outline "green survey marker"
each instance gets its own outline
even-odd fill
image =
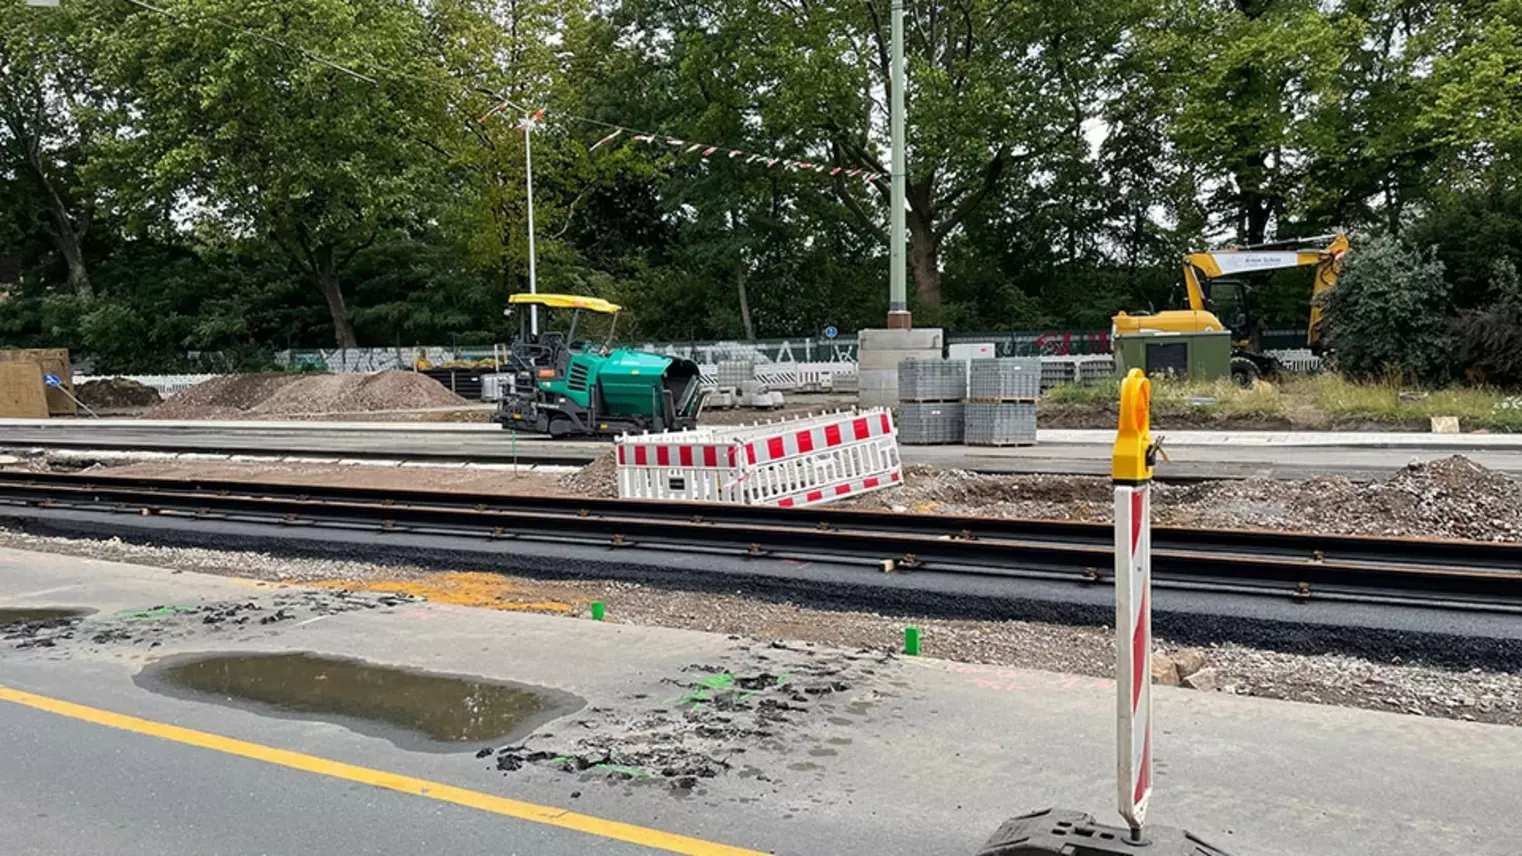
[[[909,656],[918,656],[920,653],[920,629],[915,627],[906,627],[904,631],[904,653]]]
[[[593,602],[591,605],[591,616],[593,621],[603,621],[605,616],[605,606],[604,602]]]
[[[176,605],[174,606],[157,606],[146,610],[119,612],[110,617],[128,620],[150,620],[167,617],[177,614],[194,612],[196,607]]]

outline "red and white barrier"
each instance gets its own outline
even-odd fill
[[[1121,815],[1133,830],[1140,830],[1152,788],[1151,765],[1151,640],[1150,481],[1136,484],[1117,484],[1114,488],[1116,620],[1117,723],[1118,804]]]
[[[625,436],[617,439],[618,485],[621,498],[706,501],[796,508],[833,501],[902,483],[902,471],[895,428],[888,410],[876,410],[841,413],[753,425],[700,428],[691,431]]]

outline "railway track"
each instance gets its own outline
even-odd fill
[[[372,533],[374,537],[412,533],[472,542],[552,541],[599,549],[637,551],[646,559],[661,552],[801,560],[905,574],[970,575],[987,578],[1058,580],[1089,587],[1109,585],[1114,531],[1107,524],[889,513],[830,509],[779,509],[687,503],[657,503],[569,497],[514,496],[56,474],[0,473],[0,507],[27,507],[31,513],[77,512],[155,516],[194,531],[228,523],[257,524],[277,530],[325,528]],[[1414,605],[1481,612],[1522,613],[1522,545],[1254,531],[1156,527],[1153,531],[1155,584],[1159,587],[1239,594],[1294,600]]]

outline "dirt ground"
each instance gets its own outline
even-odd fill
[[[280,484],[515,495],[577,495],[581,493],[561,484],[565,476],[530,472],[527,466],[520,472],[473,468],[351,466],[318,464],[198,462],[146,462],[91,470],[102,475],[148,478],[245,481],[258,484]]]
[[[1383,480],[1360,484],[1334,475],[1292,482],[1261,479],[1154,486],[1153,519],[1159,525],[1522,542],[1522,485],[1459,455],[1428,463],[1412,464]],[[149,462],[91,470],[109,475],[182,479],[245,480],[253,482],[516,495],[617,497],[616,465],[611,452],[578,471],[561,475],[468,467],[456,468],[352,466],[283,463]],[[1099,476],[993,475],[924,466],[906,466],[904,485],[840,503],[834,507],[932,514],[1096,521],[1111,520],[1112,494],[1109,481]]]
[[[407,410],[438,410],[460,408],[471,404],[427,376],[412,372],[393,371],[374,374],[283,374],[279,373],[232,375],[215,378],[176,395],[145,414],[152,419],[220,419],[265,418]]]
[[[1236,528],[1497,541],[1522,541],[1522,486],[1505,474],[1494,472],[1459,455],[1437,461],[1411,464],[1384,480],[1359,484],[1334,475],[1299,481],[1259,479],[1154,486],[1153,511],[1155,524],[1207,528]],[[989,475],[911,465],[906,468],[903,487],[874,493],[838,506],[932,514],[1109,521],[1112,514],[1111,483],[1102,477],[1032,475]]]

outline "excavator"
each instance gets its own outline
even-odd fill
[[[1261,332],[1251,310],[1248,283],[1231,276],[1303,266],[1315,267],[1307,345],[1314,351],[1320,352],[1321,297],[1334,287],[1350,243],[1343,233],[1189,254],[1183,258],[1184,289],[1189,308],[1134,315],[1120,312],[1112,320],[1113,337],[1150,333],[1231,331],[1231,376],[1239,385],[1250,386],[1256,378],[1276,376],[1283,369],[1277,360],[1261,351]]]

